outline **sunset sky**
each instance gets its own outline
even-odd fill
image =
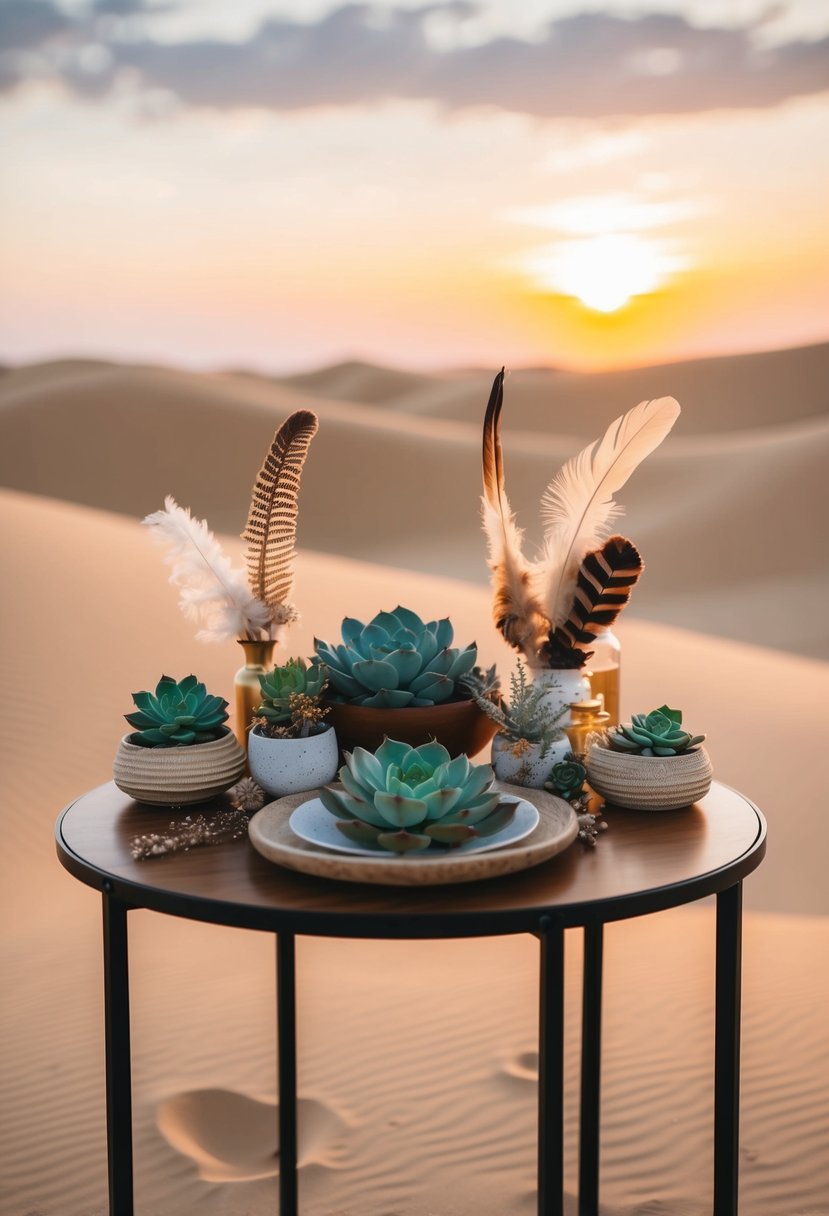
[[[98,0],[0,0],[0,137],[3,147],[0,258],[0,360],[82,355],[276,371],[352,357],[412,366],[543,364],[593,368],[799,344],[829,338],[829,4],[822,0],[769,4],[767,0],[604,0],[496,0],[346,5],[318,0]]]

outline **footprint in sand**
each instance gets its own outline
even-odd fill
[[[524,1051],[505,1064],[503,1071],[509,1076],[523,1081],[538,1082],[538,1051]]]
[[[202,1178],[211,1182],[249,1181],[277,1175],[279,1171],[277,1140],[277,1106],[230,1090],[210,1088],[176,1094],[162,1102],[157,1111],[157,1127],[173,1148],[194,1161]],[[314,1164],[334,1169],[347,1129],[346,1122],[329,1106],[312,1098],[298,1098],[299,1168]]]

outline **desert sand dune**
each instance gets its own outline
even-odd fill
[[[7,1216],[88,1216],[105,1211],[100,906],[95,893],[70,878],[53,857],[52,824],[63,803],[106,778],[132,690],[148,686],[163,669],[181,676],[194,669],[215,691],[229,695],[238,648],[198,644],[178,609],[159,552],[143,529],[121,517],[19,494],[2,494],[0,504],[7,592],[3,612],[7,655],[0,671],[6,833],[0,893],[6,933],[1,964],[8,996],[1,1033],[0,1210]],[[522,938],[441,943],[337,943],[311,938],[299,941],[302,1210],[310,1216],[418,1216],[455,1211],[501,1216],[533,1212],[537,943]],[[718,777],[754,796],[770,818],[770,856],[747,884],[741,1210],[746,1216],[825,1215],[829,1176],[825,1149],[829,1049],[824,1032],[827,984],[826,818],[813,813],[813,774],[797,759],[814,751],[827,691],[825,665],[630,619],[624,623],[624,710],[670,697],[707,736]],[[267,1128],[274,1111],[273,943],[266,937],[137,912],[131,918],[138,1212],[159,1216],[263,1214],[274,1211],[276,1163],[268,1158]],[[697,906],[610,927],[607,936],[602,1212],[610,1216],[700,1216],[709,1210],[713,911]],[[314,633],[333,636],[344,613],[365,617],[398,599],[427,614],[451,612],[460,641],[477,637],[482,659],[509,669],[511,656],[490,625],[487,593],[468,584],[304,552],[298,559],[296,594],[304,618],[290,636],[290,653],[308,653]],[[568,936],[567,1187],[575,1191],[579,935]]]
[[[224,533],[239,533],[252,481],[276,426],[296,407],[316,409],[322,422],[304,476],[300,543],[314,550],[484,583],[487,578],[484,542],[479,528],[480,422],[489,386],[482,381],[454,418],[324,397],[257,377],[194,373],[79,361],[13,370],[0,381],[0,478],[7,487],[140,517],[159,507],[168,492]],[[597,437],[611,420],[651,391],[676,394],[734,367],[755,386],[727,411],[715,414],[692,395],[668,441],[636,473],[620,497],[627,511],[621,526],[640,546],[648,568],[632,602],[631,615],[799,653],[829,657],[825,607],[826,578],[819,558],[827,509],[828,420],[825,411],[825,382],[817,379],[829,346],[652,369],[578,379],[583,402],[567,414],[544,407],[547,388],[560,373],[529,373],[523,399],[520,372],[510,380],[504,426],[508,489],[532,550],[541,541],[537,502],[553,473],[588,439]],[[418,379],[429,395],[467,387],[467,379]],[[811,392],[781,391],[789,366],[797,365]],[[345,397],[354,367],[332,371],[326,390],[337,380]],[[578,415],[585,432],[579,439],[554,428]],[[795,623],[784,626],[793,602],[801,606]],[[358,367],[365,388],[372,369]],[[379,368],[375,381],[384,383],[390,373]]]

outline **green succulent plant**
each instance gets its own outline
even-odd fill
[[[631,725],[624,724],[608,732],[608,739],[612,748],[620,751],[647,756],[673,756],[692,750],[705,739],[705,735],[693,736],[682,728],[682,712],[663,706],[646,714],[633,715]]]
[[[386,738],[374,754],[360,747],[346,754],[346,764],[338,771],[343,791],[324,788],[319,795],[326,809],[337,818],[337,828],[352,841],[372,844],[399,854],[428,849],[433,843],[455,846],[473,838],[492,835],[512,821],[517,805],[492,789],[494,774],[490,765],[472,765],[464,754],[452,760],[446,748],[434,741],[416,747]]]
[[[494,664],[485,670],[477,665],[459,679],[458,683],[460,691],[476,699],[485,698],[491,701],[500,699],[501,686],[500,677]]]
[[[545,788],[568,801],[578,798],[582,793],[588,770],[579,762],[574,760],[566,760],[553,765],[549,779],[545,784]]]
[[[366,625],[351,617],[342,621],[342,644],[333,645],[321,640],[315,640],[316,653],[327,666],[335,700],[370,707],[394,708],[426,706],[442,703],[465,693],[458,682],[476,665],[477,649],[474,643],[463,649],[453,648],[454,631],[448,618],[426,623],[412,610],[399,606],[392,612],[380,612]]]
[[[518,660],[516,671],[510,675],[510,701],[494,702],[485,696],[476,696],[477,705],[497,724],[500,731],[513,741],[524,740],[542,745],[539,758],[543,759],[551,744],[562,736],[563,732],[559,722],[568,711],[567,705],[556,711],[542,703],[550,685],[528,683],[525,666]]]
[[[196,676],[190,675],[179,682],[163,674],[153,694],[145,690],[131,694],[138,711],[125,715],[127,722],[137,730],[130,737],[131,742],[140,746],[155,748],[185,746],[213,741],[225,734],[226,729],[223,724],[227,721],[227,701],[207,693],[204,684],[199,682]]]
[[[303,723],[297,721],[297,716],[308,718],[313,708],[319,706],[321,696],[326,686],[328,673],[326,667],[319,663],[308,664],[301,658],[291,658],[283,665],[277,665],[268,673],[259,677],[262,701],[255,711],[256,718],[264,721],[267,726],[301,731]]]

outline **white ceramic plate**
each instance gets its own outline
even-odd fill
[[[394,856],[386,849],[353,843],[336,828],[336,817],[328,811],[318,797],[303,803],[294,810],[289,819],[289,827],[299,838],[320,848],[336,852],[375,857]],[[406,854],[407,859],[418,860],[449,854],[456,857],[470,853],[480,853],[495,850],[522,840],[534,830],[539,822],[539,813],[535,806],[523,799],[516,799],[518,805],[512,821],[495,836],[469,840],[457,847],[435,847],[419,852]]]

